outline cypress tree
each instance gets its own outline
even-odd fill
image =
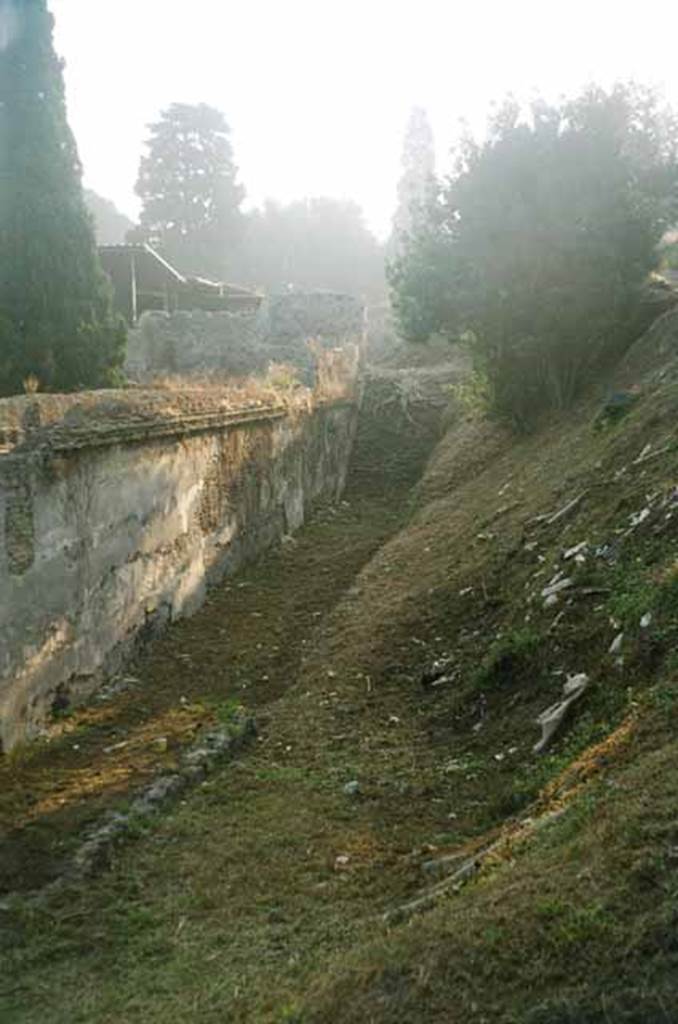
[[[393,252],[398,253],[404,241],[412,232],[418,220],[425,215],[426,206],[435,183],[435,150],[433,134],[426,111],[420,107],[414,107],[411,112],[404,140],[402,154],[402,175],[398,184],[398,204],[393,220],[393,226],[390,247]]]
[[[53,48],[53,20],[44,0],[0,0],[0,394],[18,394],[26,377],[36,376],[41,388],[65,390],[114,384],[124,356],[125,330],[112,314],[110,286],[98,262],[92,221],[86,209],[81,182],[82,173],[75,142],[67,121],[62,65]]]

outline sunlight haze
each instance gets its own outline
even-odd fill
[[[444,170],[461,118],[481,130],[491,104],[510,91],[527,100],[537,92],[553,99],[593,80],[605,85],[618,78],[633,77],[664,88],[668,99],[678,103],[678,68],[675,45],[678,11],[672,2],[654,3],[648,16],[644,6],[576,0],[566,8],[535,2],[467,4],[432,2],[407,3],[345,2],[252,0],[248,5],[196,0],[189,4],[159,0],[50,0],[57,21],[55,45],[65,60],[69,113],[85,170],[85,183],[134,217],[138,208],[133,189],[147,123],[172,102],[206,102],[223,110],[231,126],[235,154],[250,207],[270,197],[284,201],[319,194],[358,200],[372,229],[383,238],[388,232],[395,201],[402,137],[409,111],[415,103],[427,109],[436,135],[439,169]]]

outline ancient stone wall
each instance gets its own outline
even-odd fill
[[[97,404],[108,399],[89,396],[89,422],[56,424],[0,454],[0,737],[4,751],[39,730],[53,707],[62,707],[94,691],[106,672],[117,667],[137,642],[170,620],[189,613],[202,601],[206,585],[266,549],[277,539],[299,527],[310,504],[318,498],[336,498],[343,486],[357,418],[357,403],[344,400],[293,409],[255,407],[240,412],[217,409],[139,417],[97,415]],[[22,403],[33,406],[38,399],[12,400],[13,417]]]
[[[287,363],[297,368],[304,383],[313,385],[315,360],[308,346],[309,340],[327,349],[354,344],[362,348],[365,335],[365,316],[362,304],[352,297],[331,293],[291,294],[268,297],[257,312],[242,314],[198,311],[169,314],[154,312],[145,313],[129,337],[126,371],[133,380],[146,383],[168,376],[192,377],[241,377],[265,372],[271,363]]]

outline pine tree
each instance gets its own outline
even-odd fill
[[[77,148],[67,122],[62,65],[53,48],[53,20],[44,0],[0,0],[0,393],[18,393],[26,376],[36,376],[42,388],[66,390],[112,384],[124,356],[125,329],[112,318],[109,284],[98,263],[91,219],[85,208]]]
[[[197,105],[173,104],[161,114],[161,119],[150,126],[150,137],[147,142],[148,152],[141,161],[136,190],[143,204],[139,228],[134,236],[148,241],[184,273],[199,276],[224,277],[240,240],[242,216],[239,207],[245,192],[237,182],[237,170],[229,137],[229,126],[221,112],[204,104]]]
[[[435,179],[435,154],[433,133],[425,110],[420,107],[414,107],[411,112],[404,140],[402,156],[402,174],[398,186],[398,205],[394,216],[391,249],[397,252],[404,237],[411,234],[418,212],[425,206]]]

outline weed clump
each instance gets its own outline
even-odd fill
[[[524,679],[527,674],[533,674],[536,667],[536,656],[541,646],[541,638],[536,631],[526,628],[513,630],[499,639],[491,648],[472,678],[472,691],[491,690],[510,687]]]

